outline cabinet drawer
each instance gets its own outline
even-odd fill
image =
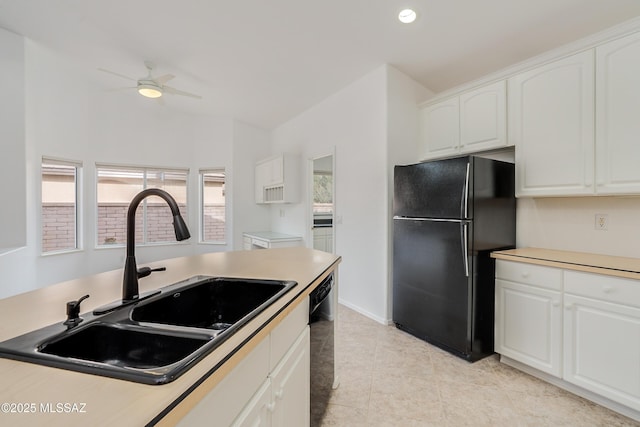
[[[564,276],[565,292],[590,298],[637,307],[640,307],[640,281],[631,279],[627,279],[597,274],[571,271],[565,271]]]
[[[269,248],[269,242],[267,241],[254,238],[252,238],[251,241],[252,245],[255,246],[263,248]]]
[[[496,260],[496,277],[504,280],[532,285],[560,291],[562,290],[562,270],[555,268],[530,264],[500,260]]]

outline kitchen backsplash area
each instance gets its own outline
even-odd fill
[[[584,197],[562,198],[518,198],[517,203],[517,247],[534,247],[604,254],[608,255],[640,258],[640,197]],[[597,224],[600,229],[596,228],[596,216],[605,216],[605,224]]]

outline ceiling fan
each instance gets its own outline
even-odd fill
[[[190,97],[198,99],[202,98],[201,96],[180,90],[166,85],[166,83],[175,77],[173,74],[167,74],[155,77],[152,74],[155,64],[150,61],[144,61],[145,65],[148,71],[147,76],[137,79],[133,78],[102,68],[98,68],[99,71],[105,72],[129,80],[137,82],[136,87],[128,87],[122,89],[136,89],[142,95],[149,98],[159,98],[165,93]]]

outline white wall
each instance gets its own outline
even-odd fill
[[[20,36],[0,29],[0,95],[0,152],[0,196],[4,203],[0,212],[0,253],[10,249],[23,246],[26,240],[26,221],[23,213],[26,205],[25,160],[25,151],[24,140],[25,126],[24,101],[25,97],[24,72],[24,39]]]
[[[575,198],[558,198],[518,199],[517,222],[517,247],[535,247],[603,254],[617,256],[640,258],[640,197],[577,197]],[[609,222],[608,231],[595,230],[595,214],[607,214]]]
[[[423,102],[434,95],[433,92],[422,86],[395,68],[388,66],[387,71],[388,116],[387,139],[388,171],[387,175],[388,201],[387,205],[388,215],[388,252],[389,266],[387,292],[387,319],[392,319],[392,296],[393,272],[392,265],[393,243],[393,169],[395,165],[416,163],[420,152],[419,143],[419,115],[417,105]]]
[[[380,322],[388,322],[389,229],[390,205],[389,185],[390,165],[393,161],[417,158],[414,133],[417,128],[417,116],[415,100],[416,93],[421,93],[416,82],[408,85],[409,79],[386,65],[377,69],[274,130],[273,135],[273,152],[285,151],[299,153],[301,160],[302,181],[307,183],[310,178],[309,159],[335,152],[335,252],[343,257],[340,267],[340,302]],[[272,230],[286,233],[307,236],[311,225],[309,212],[310,194],[305,183],[301,203],[272,207]],[[398,115],[389,120],[390,103],[395,107],[402,106]],[[401,112],[410,112],[406,117]]]
[[[233,129],[234,133],[233,158],[232,162],[233,174],[232,187],[228,193],[233,198],[232,211],[227,213],[234,223],[233,237],[234,249],[243,249],[242,232],[268,230],[270,226],[270,210],[268,206],[255,204],[255,165],[257,161],[268,156],[270,151],[270,133],[250,125],[235,120]]]
[[[226,167],[229,191],[234,185],[242,189],[249,181],[253,189],[253,176],[248,177],[247,171],[252,170],[253,160],[238,154],[236,150],[262,150],[269,135],[267,131],[237,123],[232,119],[195,116],[178,112],[151,100],[140,97],[133,92],[106,92],[93,86],[91,74],[61,55],[33,42],[27,40],[25,45],[26,107],[25,117],[26,129],[24,141],[26,164],[26,210],[23,214],[27,225],[26,247],[0,257],[0,298],[73,278],[122,267],[124,260],[124,247],[95,249],[95,162],[141,166],[190,168],[188,224],[193,237],[185,243],[136,248],[137,264],[203,252],[229,250],[238,242],[229,228],[227,245],[206,245],[198,243],[198,172],[199,168]],[[40,252],[40,165],[42,156],[81,161],[83,165],[81,229],[83,248],[77,252],[42,256]],[[260,208],[246,202],[248,195],[229,199],[231,217],[234,203],[239,203],[246,218],[253,218]],[[243,217],[232,226],[242,229],[252,224],[244,224]],[[13,161],[20,163],[17,155]]]

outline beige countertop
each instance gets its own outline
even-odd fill
[[[640,259],[634,258],[612,256],[587,253],[555,250],[538,248],[522,248],[495,252],[491,253],[493,258],[561,268],[635,279],[640,279]]]
[[[198,398],[212,388],[265,336],[327,275],[336,268],[341,259],[336,255],[310,249],[297,247],[291,248],[215,253],[179,258],[146,264],[151,267],[166,266],[167,272],[158,272],[140,280],[140,291],[144,292],[165,286],[198,275],[289,280],[299,282],[289,292],[246,325],[197,364],[173,382],[162,385],[148,385],[43,366],[0,358],[0,375],[2,385],[0,392],[0,425],[23,426],[144,426],[172,407],[172,412],[159,422],[163,425],[172,425],[180,416],[197,402]],[[81,314],[121,298],[122,269],[58,284],[0,300],[0,342],[5,340],[65,319],[66,302],[90,293],[90,298],[82,303]],[[47,408],[61,408],[61,413],[46,412]],[[200,384],[200,388],[191,394],[194,384]]]

